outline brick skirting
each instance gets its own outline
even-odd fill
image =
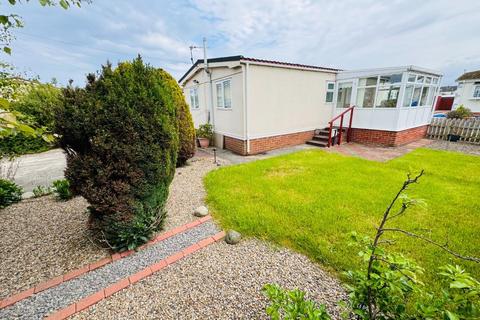
[[[243,155],[253,155],[285,147],[303,144],[308,140],[312,139],[314,134],[314,130],[307,131],[269,137],[253,139],[250,140],[250,150],[247,154],[247,148],[246,141],[240,139],[224,136],[224,148],[232,151],[238,154]]]
[[[380,130],[364,129],[352,128],[351,140],[358,143],[365,144],[374,144],[386,146],[398,146],[407,144],[414,141],[419,140],[425,137],[427,131],[428,125],[412,128],[401,131],[388,131]]]

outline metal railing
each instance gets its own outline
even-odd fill
[[[340,124],[338,138],[335,142],[339,145],[341,144],[343,131],[343,124],[344,116],[349,112],[350,112],[349,125],[348,125],[346,142],[349,142],[351,137],[351,129],[353,116],[354,106],[351,106],[344,111],[340,114],[333,118],[328,122],[329,124],[329,128],[328,143],[327,147],[330,147],[332,144],[332,134],[333,124],[336,120],[340,119]]]

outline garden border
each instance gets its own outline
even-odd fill
[[[203,239],[179,252],[151,265],[127,278],[122,279],[110,286],[88,296],[62,309],[56,311],[44,318],[50,320],[62,320],[82,311],[99,302],[104,299],[109,297],[117,292],[126,288],[142,280],[187,256],[209,245],[219,241],[225,237],[225,232],[221,231],[213,236]]]
[[[119,260],[147,247],[185,231],[193,228],[207,221],[211,220],[211,215],[206,216],[189,223],[180,226],[167,231],[161,234],[134,250],[130,250],[119,253],[112,254],[108,257],[99,260],[69,272],[63,275],[58,276],[38,284],[33,287],[12,295],[0,300],[0,310],[10,306],[37,293],[59,285],[64,282],[71,280],[89,272],[104,266],[112,262]],[[177,261],[170,259],[173,257],[168,257],[171,263]]]

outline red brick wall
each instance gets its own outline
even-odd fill
[[[255,139],[250,139],[250,152],[247,154],[252,155],[257,154],[285,147],[303,144],[308,140],[312,139],[314,132],[313,130],[309,131],[295,133],[275,136]],[[232,151],[238,154],[247,155],[246,141],[226,136],[224,136],[224,148]]]
[[[404,130],[399,132],[391,131],[378,130],[364,129],[352,128],[352,135],[351,137],[353,142],[365,144],[375,144],[387,146],[397,146],[402,145],[421,139],[425,137],[427,131],[428,125],[418,127]]]
[[[224,136],[224,148],[241,155],[246,155],[246,141],[232,137]]]

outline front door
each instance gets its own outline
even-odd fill
[[[336,107],[337,108],[348,108],[351,104],[352,92],[353,86],[353,82],[351,81],[339,81],[337,85]]]

